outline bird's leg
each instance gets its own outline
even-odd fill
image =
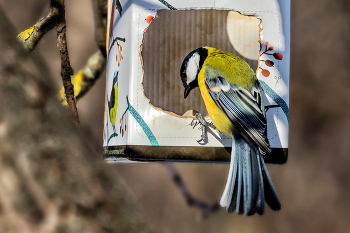
[[[199,143],[203,141],[204,143],[206,142],[204,142],[207,137],[207,131],[206,126],[202,124],[202,129],[201,127],[202,130],[201,139],[196,141]]]
[[[204,141],[207,137],[207,131],[206,127],[213,127],[211,128],[216,129],[216,127],[212,124],[206,121],[202,115],[201,113],[196,113],[195,116],[198,120],[202,126],[202,130],[201,139],[196,141],[199,142],[197,143]]]

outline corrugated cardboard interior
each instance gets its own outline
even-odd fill
[[[206,46],[215,47],[235,54],[241,57],[249,63],[253,70],[257,70],[258,61],[245,58],[236,52],[228,37],[227,28],[227,18],[229,11],[223,10],[180,10],[176,11],[166,10],[159,10],[144,35],[141,55],[143,63],[144,76],[143,83],[145,96],[149,99],[151,104],[155,107],[181,115],[190,110],[195,110],[206,115],[206,110],[198,88],[192,91],[190,95],[185,99],[183,95],[184,90],[180,76],[180,68],[183,61],[187,54],[196,48]],[[256,32],[259,35],[260,29],[257,25]],[[258,59],[259,48],[256,52],[256,59]],[[248,20],[253,17],[247,16]],[[234,33],[241,33],[239,31]]]

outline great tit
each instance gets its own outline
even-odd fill
[[[265,200],[272,210],[276,211],[280,210],[281,206],[267,169],[265,165],[263,155],[272,151],[267,136],[267,123],[261,95],[262,90],[259,82],[254,72],[248,64],[242,59],[235,55],[219,49],[211,47],[201,47],[189,53],[184,60],[180,70],[180,74],[184,88],[184,98],[186,98],[192,89],[199,87],[200,92],[211,120],[218,131],[233,138],[230,167],[227,182],[220,203],[230,213],[235,211],[239,214],[252,215],[256,213],[260,215],[264,213]]]

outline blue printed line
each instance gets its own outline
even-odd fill
[[[163,0],[158,0],[171,10],[178,10],[167,2],[168,1]]]
[[[289,109],[287,103],[273,90],[264,82],[265,81],[260,80],[259,81],[265,93],[277,103],[281,108],[285,114],[287,118],[288,121],[289,119]]]
[[[159,146],[159,144],[156,138],[151,130],[143,119],[139,114],[132,106],[129,102],[127,97],[127,100],[129,111],[131,114],[135,119],[141,127],[144,132],[146,135],[152,146]]]

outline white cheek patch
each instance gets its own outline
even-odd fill
[[[187,84],[188,84],[195,80],[196,77],[198,72],[199,67],[200,55],[198,53],[194,53],[190,59],[188,61],[186,69],[187,79]]]

